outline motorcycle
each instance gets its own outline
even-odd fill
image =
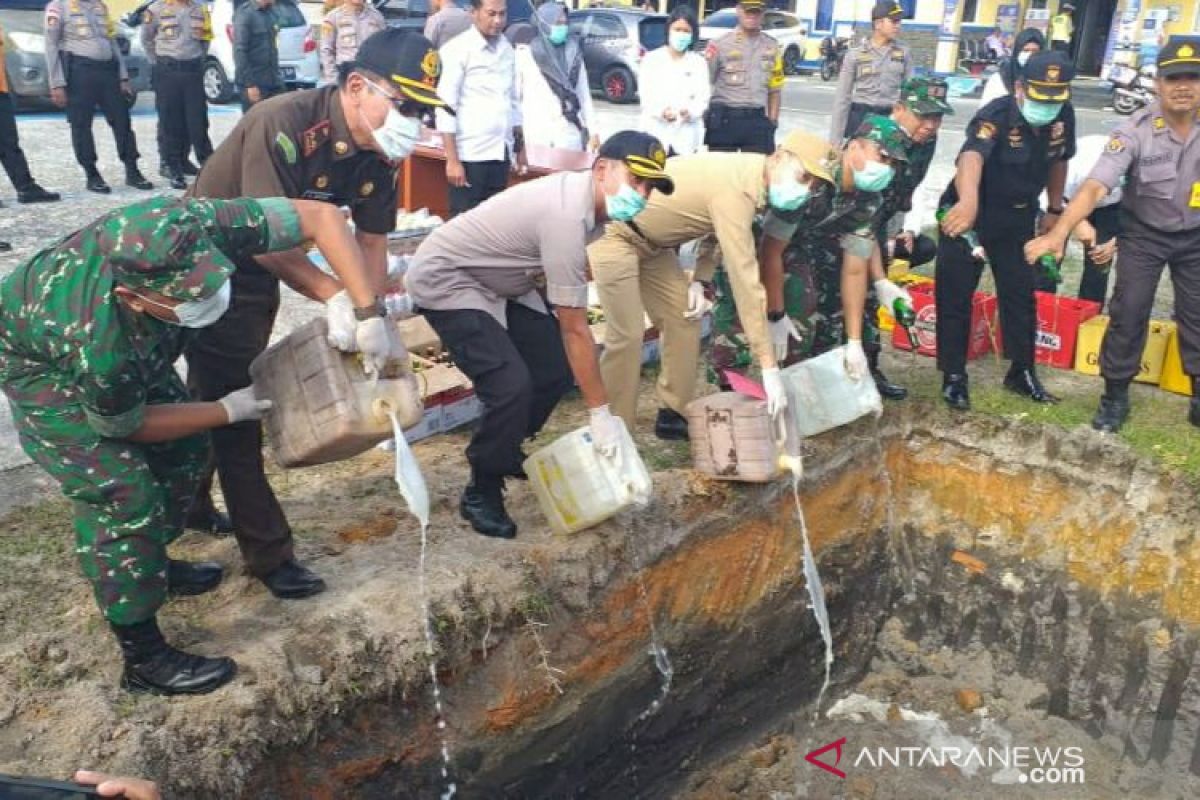
[[[1128,115],[1153,102],[1156,98],[1155,80],[1156,68],[1152,65],[1147,65],[1138,70],[1125,65],[1115,64],[1110,68],[1107,79],[1113,84],[1113,93],[1112,104],[1115,111],[1123,115]]]
[[[821,79],[827,82],[833,79],[841,71],[845,55],[849,46],[849,39],[845,37],[830,37],[823,38],[820,45],[821,60],[820,73]]]

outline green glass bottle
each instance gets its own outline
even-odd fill
[[[972,257],[986,265],[987,261],[986,251],[982,246],[977,236],[973,230],[967,230],[958,237],[965,241],[970,249],[970,253]],[[949,210],[949,207],[941,207],[936,213],[936,219],[940,226]]]

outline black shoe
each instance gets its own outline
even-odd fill
[[[169,186],[174,189],[181,190],[185,190],[188,185],[182,170],[173,168],[163,164],[159,169],[159,174],[167,180]]]
[[[882,398],[890,400],[902,400],[906,398],[908,393],[906,388],[892,382],[877,368],[871,371],[877,389]]]
[[[0,241],[0,252],[9,252],[13,249],[10,243],[5,241]]]
[[[953,409],[962,411],[971,410],[968,386],[968,378],[966,374],[946,374],[943,379],[942,398]]]
[[[61,195],[56,192],[51,192],[46,190],[35,182],[24,189],[19,191],[17,195],[18,203],[25,204],[48,202],[56,202],[61,199]]]
[[[1189,423],[1194,426],[1200,427],[1200,397],[1193,397],[1190,403],[1188,419]]]
[[[209,693],[229,682],[236,674],[238,668],[232,659],[222,657],[210,658],[191,654],[178,650],[165,642],[154,618],[145,622],[126,626],[111,625],[124,655],[124,668],[120,687],[132,692],[166,695]]]
[[[1010,369],[1003,382],[1005,387],[1014,393],[1028,397],[1036,402],[1050,404],[1059,402],[1059,398],[1047,392],[1041,384],[1035,370],[1031,367],[1019,367],[1014,364]]]
[[[213,509],[206,512],[190,512],[184,524],[187,529],[219,536],[231,535],[234,531],[234,526],[228,514]]]
[[[1130,402],[1127,394],[1111,396],[1106,394],[1101,397],[1098,409],[1092,421],[1092,428],[1098,431],[1112,433],[1118,432],[1128,417],[1130,412]],[[1189,419],[1194,424],[1198,424],[1190,414]],[[1197,409],[1194,402],[1192,409],[1193,415]]]
[[[655,425],[655,435],[661,440],[685,440],[689,439],[687,419],[672,409],[666,408],[659,408]]]
[[[144,191],[153,189],[154,185],[146,179],[135,164],[126,165],[126,176],[125,183],[130,187]]]
[[[460,515],[470,523],[475,531],[483,535],[495,538],[514,539],[517,533],[517,526],[505,509],[501,488],[497,485],[479,485],[474,481],[464,491],[460,500]]]
[[[111,193],[111,187],[107,184],[102,176],[94,169],[86,171],[86,188],[90,191],[101,194],[107,194]]]
[[[270,573],[261,579],[274,596],[281,599],[299,599],[309,597],[325,591],[326,583],[313,572],[293,559],[285,562]]]
[[[197,176],[200,171],[200,167],[196,166],[190,159],[184,159],[180,169],[183,175],[188,176]]]
[[[171,559],[168,563],[167,577],[168,593],[175,596],[193,596],[203,594],[216,588],[223,578],[223,569],[219,564],[212,562],[190,562]]]

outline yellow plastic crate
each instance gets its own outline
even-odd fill
[[[1192,386],[1190,378],[1183,370],[1177,330],[1172,323],[1172,329],[1169,335],[1159,385],[1163,389],[1179,394],[1192,396]]]
[[[1159,384],[1169,340],[1175,329],[1175,323],[1170,321],[1152,320],[1149,324],[1148,336],[1141,360],[1141,368],[1133,380],[1144,383]],[[1107,315],[1099,315],[1082,323],[1079,328],[1076,349],[1075,370],[1083,374],[1100,375],[1099,358],[1101,344],[1110,319]]]

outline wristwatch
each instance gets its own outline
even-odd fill
[[[1056,208],[1047,208],[1046,213],[1048,214],[1061,216],[1065,209],[1061,206]]]
[[[355,319],[361,322],[377,317],[385,317],[387,313],[386,305],[383,297],[376,296],[373,304],[365,307],[355,307],[353,311]]]
[[[768,321],[772,323],[778,322],[782,320],[786,315],[786,311],[768,311],[767,316]]]

